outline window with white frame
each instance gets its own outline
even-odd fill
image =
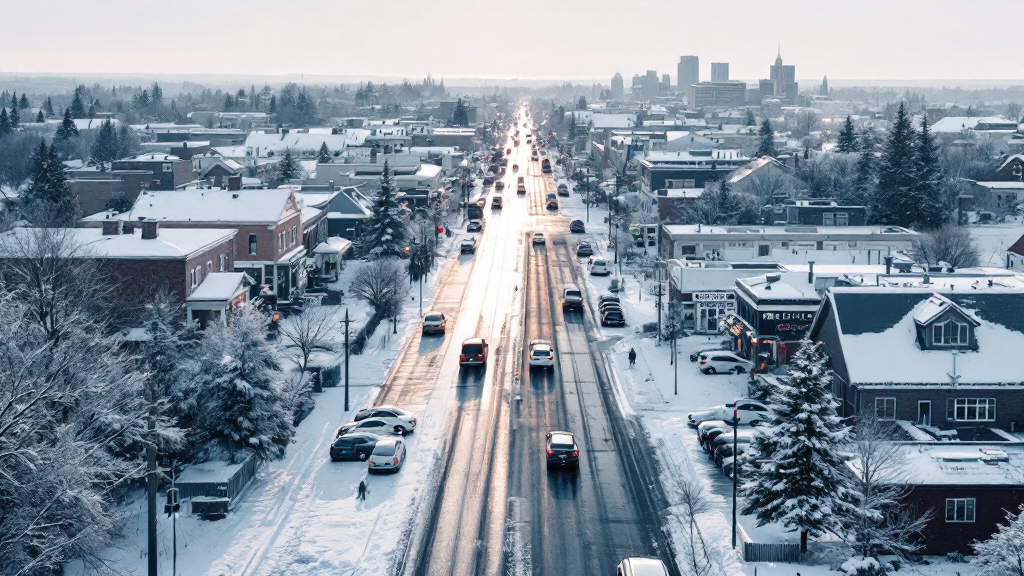
[[[975,522],[976,510],[976,502],[975,498],[946,498],[945,521],[951,523],[960,523]]]
[[[249,254],[254,256],[257,252],[257,235],[250,232],[249,237]]]
[[[956,346],[968,344],[968,325],[951,319],[944,322],[937,323],[932,325],[932,344],[939,346]]]
[[[279,235],[279,252],[284,250],[285,249],[286,237],[286,233],[284,232],[280,232]]]
[[[693,188],[696,186],[695,179],[666,179],[666,189],[672,189]]]
[[[225,269],[226,259],[225,254],[220,254],[219,257],[219,271],[224,273]]]
[[[896,398],[875,398],[875,405],[876,417],[880,420],[895,420],[896,416]]]
[[[190,286],[194,288],[197,284],[196,280],[196,276],[195,269],[190,269]]]
[[[297,226],[292,226],[291,231],[291,246],[295,246],[297,242]]]
[[[968,422],[975,421],[994,421],[996,417],[996,400],[993,398],[958,398],[947,400],[947,420]]]

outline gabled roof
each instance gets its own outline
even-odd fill
[[[924,326],[930,323],[944,313],[951,309],[956,311],[971,323],[977,326],[981,323],[974,316],[961,308],[940,294],[933,294],[922,307],[920,306],[914,316],[914,321],[919,325]]]
[[[291,189],[264,189],[233,191],[212,189],[194,189],[175,191],[148,191],[140,195],[132,209],[124,218],[130,220],[152,219],[163,222],[277,223],[288,214],[299,211]]]
[[[998,172],[1004,168],[1009,164],[1015,160],[1022,162],[1024,162],[1024,154],[1015,154],[1007,157],[1006,159],[999,167],[996,171]]]
[[[155,239],[141,239],[141,230],[137,229],[132,233],[104,235],[101,228],[68,228],[61,231],[82,248],[83,252],[78,256],[122,260],[184,260],[191,255],[208,249],[213,246],[230,241],[238,232],[233,229],[178,229],[164,228],[160,229]],[[29,228],[16,228],[0,236],[0,253],[5,252],[4,242],[15,241],[21,243],[38,241],[35,236],[38,230]]]
[[[200,284],[186,300],[190,302],[203,301],[230,301],[240,292],[255,284],[254,280],[245,273],[241,272],[212,272],[207,274]]]
[[[1024,235],[1023,235],[1015,241],[1006,251],[1018,255],[1024,256]]]
[[[789,173],[789,169],[770,156],[762,156],[751,161],[735,170],[728,176],[727,180],[729,184],[735,184],[768,165],[773,165]]]

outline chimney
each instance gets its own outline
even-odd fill
[[[891,274],[891,270],[893,262],[893,257],[891,256],[885,256],[884,259],[886,270],[886,275],[887,275]]]
[[[236,191],[241,189],[242,176],[237,174],[228,177],[228,184],[227,188],[232,191]]]
[[[115,235],[121,235],[122,221],[119,219],[106,219],[102,221],[102,236]]]
[[[144,220],[142,223],[141,239],[148,240],[156,239],[159,234],[159,223],[155,220]]]
[[[335,184],[334,180],[329,180],[328,185],[329,183],[329,190],[333,192],[335,189]]]
[[[929,284],[930,282],[930,276],[929,274],[926,270],[923,275],[923,284]]]
[[[814,261],[808,261],[809,268],[808,271],[808,283],[813,286],[814,282]]]

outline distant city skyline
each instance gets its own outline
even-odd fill
[[[950,0],[862,0],[856,3],[795,0],[778,6],[745,0],[729,3],[729,13],[757,15],[730,19],[728,26],[697,26],[682,34],[637,33],[647,16],[655,24],[680,20],[722,22],[721,5],[683,3],[676,0],[650,0],[623,19],[602,16],[623,11],[621,3],[606,0],[520,1],[513,4],[408,0],[347,1],[291,0],[288,4],[266,0],[179,0],[174,5],[134,0],[50,0],[43,12],[29,2],[4,5],[5,19],[18,25],[6,27],[0,41],[0,73],[114,74],[151,75],[223,74],[257,76],[382,76],[417,80],[429,74],[437,78],[590,80],[607,84],[617,71],[626,79],[652,69],[675,78],[680,55],[698,55],[701,79],[710,78],[710,62],[729,62],[731,79],[753,81],[766,77],[780,44],[784,62],[797,66],[800,78],[833,81],[918,81],[967,80],[1024,81],[1014,34],[963,24],[964,4]],[[992,0],[970,5],[973,16],[988,18],[1017,13],[1019,0]]]

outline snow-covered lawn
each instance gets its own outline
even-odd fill
[[[1006,250],[1024,234],[1024,222],[1008,222],[1006,223],[979,225],[970,225],[968,229],[977,242],[981,259],[981,265],[1001,268],[1006,266]]]

